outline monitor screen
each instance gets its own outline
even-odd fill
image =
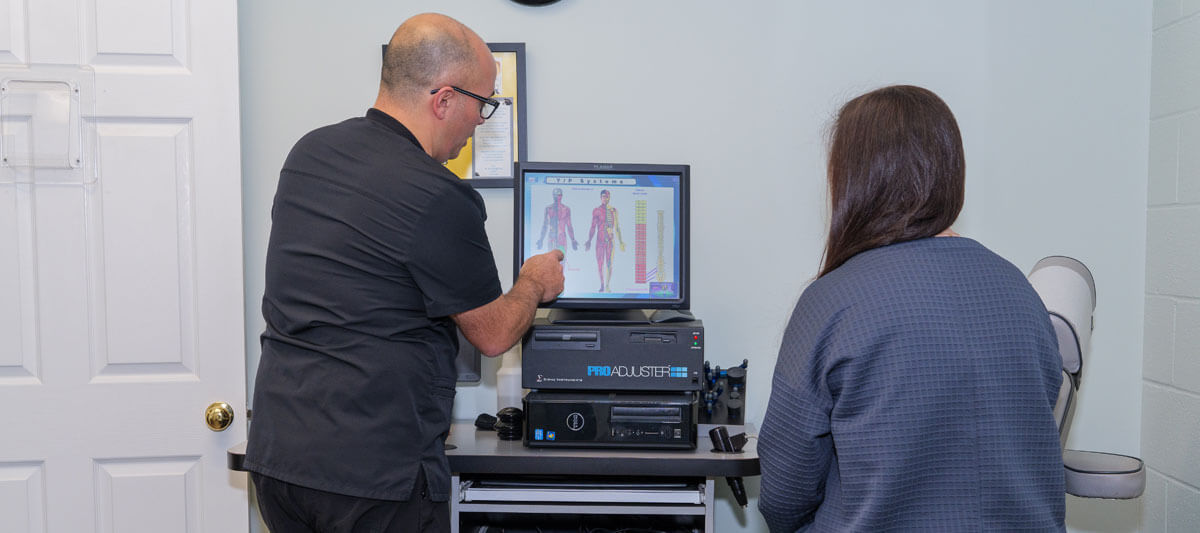
[[[527,258],[556,248],[564,251],[564,290],[558,299],[542,307],[581,309],[688,309],[688,165],[674,165],[517,162],[515,174],[515,276]]]

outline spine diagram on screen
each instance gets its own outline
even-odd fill
[[[647,204],[645,200],[637,200],[634,205],[635,229],[635,271],[634,273],[635,283],[642,284],[647,283],[646,258],[646,218]]]
[[[655,270],[653,271],[656,275],[656,281],[661,282],[665,281],[666,277],[666,270],[664,264],[664,214],[663,210],[657,210],[657,264]]]

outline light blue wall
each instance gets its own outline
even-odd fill
[[[722,366],[750,359],[748,419],[761,421],[782,329],[796,297],[817,271],[825,228],[824,135],[831,114],[848,98],[881,85],[912,82],[940,93],[958,116],[967,147],[967,203],[955,229],[984,243],[1026,271],[1043,255],[1071,255],[1085,262],[1096,276],[1099,294],[1093,349],[1070,443],[1073,447],[1139,454],[1151,8],[1141,2],[1037,1],[728,1],[564,0],[547,8],[527,8],[502,0],[358,0],[353,7],[326,1],[255,0],[239,2],[240,28],[248,367],[251,383],[257,365],[263,266],[271,200],[280,164],[293,142],[310,129],[362,113],[373,102],[377,87],[380,46],[403,19],[421,11],[439,11],[460,19],[489,41],[527,43],[529,158],[533,160],[687,163],[693,167],[693,310],[706,322],[707,358]],[[490,190],[483,193],[490,216],[488,230],[504,284],[511,281],[511,191]],[[1122,531],[1137,527],[1137,508],[1073,504],[1068,514],[1074,529]],[[466,419],[495,409],[494,378],[460,389],[454,415]],[[741,512],[725,497],[717,510],[721,530],[765,531],[756,512]],[[498,362],[489,359],[484,373],[494,372]]]

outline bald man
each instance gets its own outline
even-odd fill
[[[528,259],[510,291],[503,294],[484,226],[486,208],[479,194],[442,165],[461,150],[475,129],[494,111],[495,62],[485,42],[463,24],[443,15],[422,14],[405,21],[392,35],[384,60],[377,100],[364,116],[317,129],[299,140],[283,164],[273,207],[263,306],[265,322],[245,466],[251,473],[264,520],[273,532],[449,531],[449,470],[444,448],[455,390],[456,326],[482,353],[493,357],[512,347],[529,327],[538,303],[552,300],[563,289],[562,252],[557,250]]]

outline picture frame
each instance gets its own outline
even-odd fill
[[[445,166],[461,179],[468,180],[474,188],[513,188],[513,163],[527,159],[527,107],[525,53],[525,43],[503,43],[486,43],[496,61],[497,73],[493,97],[501,101],[501,105],[490,119],[476,129],[475,133],[455,159],[446,162]],[[382,49],[385,54],[387,45],[383,44]]]

